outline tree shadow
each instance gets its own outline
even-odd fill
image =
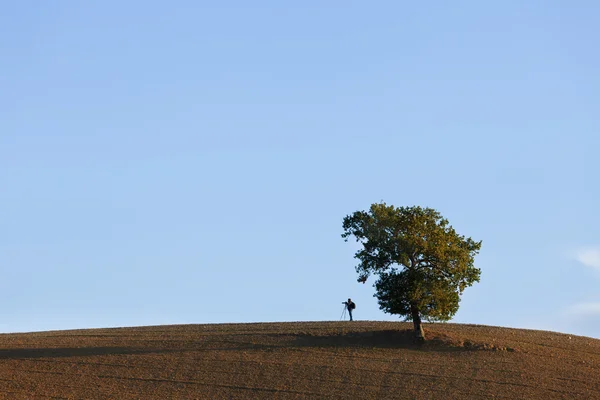
[[[153,347],[72,347],[0,349],[0,360],[31,358],[46,358],[127,355],[135,355],[169,353],[181,353],[188,352],[201,353],[217,351],[258,351],[275,352],[287,348],[352,348],[375,349],[408,349],[420,351],[443,352],[463,352],[483,350],[492,351],[518,351],[518,349],[498,346],[494,344],[475,342],[454,337],[438,332],[426,332],[427,340],[423,343],[415,341],[413,329],[397,330],[357,331],[352,332],[315,334],[305,333],[280,333],[260,335],[254,335],[256,340],[240,340],[219,338],[215,340],[192,341],[185,343],[181,343],[176,347],[161,348]],[[276,339],[269,343],[265,343],[265,337]]]
[[[424,351],[447,352],[451,352],[481,350],[486,350],[485,346],[472,343],[468,341],[463,341],[454,339],[448,336],[431,333],[425,342],[420,342],[415,339],[413,330],[379,330],[381,331],[350,332],[342,334],[324,335],[298,335],[292,345],[299,347],[328,347],[373,348],[408,349]]]

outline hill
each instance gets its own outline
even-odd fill
[[[13,399],[309,399],[460,399],[464,398],[549,399],[600,399],[600,340],[550,332],[455,324],[425,324],[429,341],[423,345],[413,345],[410,332],[411,323],[355,322],[322,322],[186,325],[60,331],[0,335],[0,398]]]

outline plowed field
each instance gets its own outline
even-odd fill
[[[600,399],[600,340],[550,332],[454,324],[426,324],[427,344],[413,345],[408,323],[356,322],[327,322],[185,325],[62,331],[0,335],[0,398],[13,399],[373,399],[592,399]]]

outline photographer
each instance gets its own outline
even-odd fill
[[[342,302],[342,305],[343,303],[348,311],[350,321],[353,321],[352,312],[356,307],[355,303],[349,298],[347,302]]]

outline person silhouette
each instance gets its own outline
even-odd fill
[[[345,304],[347,310],[348,310],[350,321],[353,321],[353,317],[352,312],[356,307],[355,303],[349,298],[347,302],[343,302],[341,303]]]

